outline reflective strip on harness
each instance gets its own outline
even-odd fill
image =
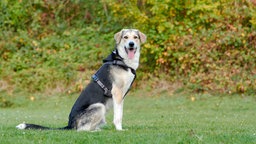
[[[108,97],[112,97],[111,91],[100,81],[98,77],[94,74],[92,77],[92,78],[104,91],[104,95]]]

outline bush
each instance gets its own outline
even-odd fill
[[[8,86],[1,89],[10,90],[23,90],[31,92],[59,89],[71,92],[81,90],[81,86],[91,77],[81,77],[82,73],[92,74],[92,70],[96,69],[101,65],[101,61],[114,47],[113,34],[123,28],[138,28],[148,36],[147,44],[143,44],[140,71],[137,78],[149,81],[152,75],[173,82],[182,82],[184,87],[197,92],[207,92],[214,91],[228,93],[255,93],[256,53],[256,35],[255,31],[256,25],[256,16],[255,5],[249,1],[211,1],[207,0],[199,1],[145,1],[141,0],[117,1],[110,0],[89,2],[79,1],[65,1],[57,0],[33,1],[24,0],[20,1],[1,1],[0,22],[0,48],[1,61],[0,74],[1,78]]]
[[[126,20],[119,25],[129,25],[127,22],[131,23],[131,26],[138,27],[144,31],[148,37],[148,42],[144,46],[142,60],[143,70],[147,72],[154,72],[156,76],[160,76],[162,72],[169,75],[169,79],[174,81],[182,79],[184,85],[195,91],[216,91],[228,93],[232,93],[236,92],[243,93],[250,89],[251,93],[255,88],[255,65],[256,56],[255,47],[256,35],[255,30],[256,26],[254,22],[255,7],[252,3],[245,1],[192,1],[167,1],[163,2],[153,1],[137,1],[137,8],[135,1],[127,3],[114,3],[110,4],[115,19],[120,19],[125,15]],[[241,90],[239,84],[246,88]],[[233,77],[237,77],[236,81]]]

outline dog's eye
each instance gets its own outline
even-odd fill
[[[128,39],[128,36],[124,36],[124,39]]]
[[[137,39],[138,37],[139,36],[134,36],[134,39]]]

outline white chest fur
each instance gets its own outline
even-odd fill
[[[118,87],[122,92],[122,96],[124,96],[130,87],[133,81],[135,76],[131,71],[130,69],[126,70],[125,70],[121,68],[113,68],[116,69],[111,72],[113,77],[113,86]]]

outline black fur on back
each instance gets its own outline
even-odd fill
[[[69,115],[68,129],[69,128],[75,128],[77,115],[78,116],[85,112],[88,107],[93,104],[98,103],[102,103],[102,104],[106,103],[107,99],[109,99],[109,97],[106,97],[104,94],[104,90],[95,82],[93,81],[92,80],[82,92],[78,98],[73,106]],[[96,74],[100,80],[101,81],[111,90],[112,88],[112,81],[113,81],[110,74],[111,65],[106,65],[104,64],[96,73]]]

